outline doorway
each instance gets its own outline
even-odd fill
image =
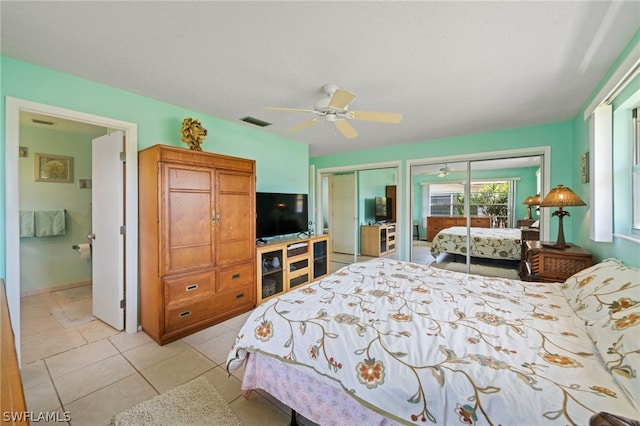
[[[110,129],[122,130],[127,141],[125,166],[126,174],[126,221],[129,235],[137,236],[137,125],[135,124],[15,98],[7,97],[6,102],[6,200],[5,218],[8,225],[6,229],[6,258],[7,296],[19,360],[20,358],[20,259],[19,210],[19,171],[20,117],[21,111],[51,116],[67,120],[80,122]],[[125,271],[126,293],[125,307],[128,313],[125,326],[126,332],[135,333],[138,327],[138,267],[137,262],[138,252],[137,237],[126,239]]]
[[[332,258],[332,263],[348,264],[371,257],[360,255],[361,239],[360,231],[361,225],[370,225],[375,222],[375,197],[385,197],[387,188],[391,186],[396,190],[395,194],[401,195],[403,186],[398,178],[400,167],[400,161],[383,163],[375,163],[317,170],[315,180],[317,187],[315,192],[316,216],[315,221],[323,232],[329,234],[333,240],[336,232],[330,224],[331,210],[331,201],[332,181],[335,177],[348,175],[351,177],[343,179],[354,179],[353,187],[349,182],[349,188],[355,188],[355,196],[349,197],[349,201],[344,200],[338,201],[346,205],[339,207],[347,210],[349,221],[352,225],[348,231],[344,231],[340,238],[350,243],[350,247],[355,247],[346,255],[336,251],[343,249],[332,244],[331,249],[337,255]],[[393,203],[394,209],[398,214],[394,217],[398,230],[403,229],[404,217],[400,213],[401,200],[397,200]],[[393,257],[401,255],[402,247],[398,244],[399,250],[393,252]],[[403,239],[402,233],[398,232],[394,238],[398,238],[398,243]]]

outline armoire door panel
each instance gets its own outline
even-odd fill
[[[211,176],[211,170],[205,169],[196,169],[192,168],[188,169],[174,165],[166,165],[166,176],[168,188],[170,190],[179,190],[183,189],[190,190],[198,190],[210,192],[212,183]]]
[[[255,180],[252,174],[229,171],[219,171],[217,175],[217,184],[218,192],[216,204],[216,209],[219,213],[219,219],[217,223],[217,229],[216,240],[219,248],[224,246],[224,250],[217,250],[217,265],[222,266],[251,259],[254,257],[255,245],[255,197],[254,192]]]
[[[182,167],[169,164],[164,166],[164,174],[166,185],[164,214],[163,219],[164,237],[163,241],[165,274],[171,274],[199,267],[212,267],[215,263],[213,244],[214,238],[212,225],[213,185],[213,171],[206,169],[186,169]]]

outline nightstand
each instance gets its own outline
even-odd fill
[[[525,255],[527,251],[527,246],[526,244],[528,240],[535,241],[539,240],[539,229],[535,228],[523,227],[521,230],[521,256],[519,270],[519,275],[521,280],[526,280],[525,276],[527,275],[526,263],[525,262]]]
[[[571,244],[566,249],[559,249],[548,247],[544,247],[542,242],[528,240],[525,244],[524,262],[521,279],[528,281],[551,282],[563,282],[575,273],[592,265],[592,254],[578,246]]]

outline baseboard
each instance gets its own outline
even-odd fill
[[[92,280],[84,281],[57,286],[31,290],[25,292],[21,292],[21,298],[31,296],[63,290],[84,286],[92,284]]]

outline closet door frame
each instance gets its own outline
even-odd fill
[[[542,183],[541,194],[550,192],[551,146],[540,146],[536,147],[497,151],[446,156],[421,158],[407,160],[405,171],[405,196],[404,221],[406,229],[402,228],[405,235],[411,235],[412,229],[409,229],[413,221],[413,188],[412,167],[417,166],[444,163],[450,163],[463,162],[467,163],[466,172],[467,191],[470,186],[471,176],[471,162],[475,161],[507,159],[517,157],[542,156],[541,172],[542,176]],[[541,240],[549,240],[550,215],[541,215],[540,222],[540,234]],[[403,239],[402,245],[409,261],[412,257],[412,239]],[[465,216],[469,215],[468,194],[465,198]],[[467,254],[467,273],[470,267],[470,258]]]

